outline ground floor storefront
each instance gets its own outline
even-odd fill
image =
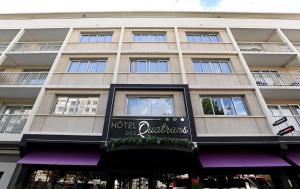
[[[15,169],[10,179],[15,180],[17,184],[7,188],[51,189],[174,189],[300,189],[300,149],[299,138],[293,138],[293,141],[286,141],[291,138],[267,137],[249,138],[245,137],[215,138],[207,138],[203,137],[191,145],[185,142],[181,143],[160,140],[160,144],[155,143],[151,140],[148,144],[138,143],[134,140],[115,141],[113,148],[108,142],[97,136],[84,136],[24,135],[20,147],[20,155],[14,161]]]
[[[296,146],[290,146],[290,149],[285,155],[280,153],[277,145],[232,145],[222,146],[218,145],[210,146],[199,146],[191,150],[186,150],[167,146],[163,147],[143,146],[134,146],[111,150],[92,144],[86,144],[82,145],[72,144],[64,145],[53,143],[49,145],[43,144],[43,148],[40,148],[40,144],[36,145],[30,145],[26,152],[18,162],[19,166],[22,168],[18,178],[18,188],[43,189],[173,189],[259,189],[299,189],[300,184],[299,153]]]
[[[29,175],[25,184],[26,188],[39,189],[51,189],[53,188],[58,189],[62,188],[67,189],[107,189],[105,188],[113,189],[152,189],[183,188],[203,189],[201,188],[212,189],[277,189],[292,188],[294,189],[299,188],[300,180],[299,175],[295,174],[290,174],[285,172],[261,173],[245,173],[235,174],[231,173],[199,174],[174,174],[170,173],[162,174],[150,173],[143,175],[111,174],[107,175],[102,172],[55,170],[49,170],[33,169]]]

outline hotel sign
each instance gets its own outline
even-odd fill
[[[278,120],[273,123],[273,126],[277,126],[287,121],[287,117],[282,117],[282,118]]]
[[[109,129],[108,138],[119,138],[138,137],[142,138],[153,137],[161,137],[181,139],[190,139],[191,137],[189,123],[187,117],[160,117],[156,118],[142,117],[112,117],[110,122]]]

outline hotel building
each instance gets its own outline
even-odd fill
[[[300,189],[300,14],[266,13],[168,12],[96,12],[87,13],[0,14],[0,188],[95,188],[120,189],[186,188],[209,189],[215,188],[268,189]]]

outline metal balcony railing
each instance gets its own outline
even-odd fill
[[[2,52],[8,47],[9,43],[7,42],[0,42],[0,52]]]
[[[256,81],[256,84],[259,86],[300,86],[300,73],[287,73],[269,72],[264,73],[258,72],[254,72],[252,73]]]
[[[49,42],[18,42],[13,44],[13,46],[10,51],[13,52],[18,52],[35,51],[59,51],[60,48],[62,44],[62,41],[53,41]]]
[[[290,133],[285,135],[286,136],[300,136],[300,115],[291,115],[287,116],[283,115],[281,116],[274,116],[272,117],[274,122],[284,117],[288,118],[287,119],[287,121],[277,126],[273,126],[274,129],[276,133],[277,133],[281,130],[286,128],[290,126],[292,126],[296,129]]]
[[[300,43],[293,43],[294,47],[296,48],[299,53],[300,51]]]
[[[0,133],[21,133],[25,125],[28,118],[28,115],[21,115],[7,114],[3,114],[1,115],[0,116]]]
[[[248,52],[291,52],[291,50],[286,43],[278,42],[238,42],[238,45],[241,51]]]
[[[44,82],[48,74],[47,72],[0,72],[0,85],[42,85]]]

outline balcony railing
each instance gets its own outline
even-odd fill
[[[2,52],[6,49],[9,44],[8,42],[0,42],[0,52]]]
[[[299,53],[300,51],[300,43],[293,43],[294,47],[296,48]]]
[[[277,126],[275,126],[273,127],[276,133],[277,133],[281,130],[286,128],[290,126],[292,126],[296,129],[290,133],[285,135],[286,136],[300,136],[300,115],[291,115],[289,116],[274,116],[272,117],[274,122],[284,117],[288,118],[287,119],[287,121]]]
[[[259,86],[300,86],[300,73],[283,73],[271,72],[267,72],[265,73],[252,73],[256,81],[256,84]]]
[[[286,43],[276,42],[238,42],[238,45],[241,51],[248,52],[291,52],[291,50]]]
[[[44,82],[48,74],[47,72],[0,72],[0,85],[42,85]]]
[[[59,51],[60,47],[61,47],[62,43],[61,41],[52,41],[50,42],[18,42],[13,44],[13,46],[10,51],[13,52],[18,52],[35,51]]]
[[[0,116],[0,133],[21,133],[25,125],[28,118],[28,115],[19,115],[7,114],[3,114],[1,115]]]

